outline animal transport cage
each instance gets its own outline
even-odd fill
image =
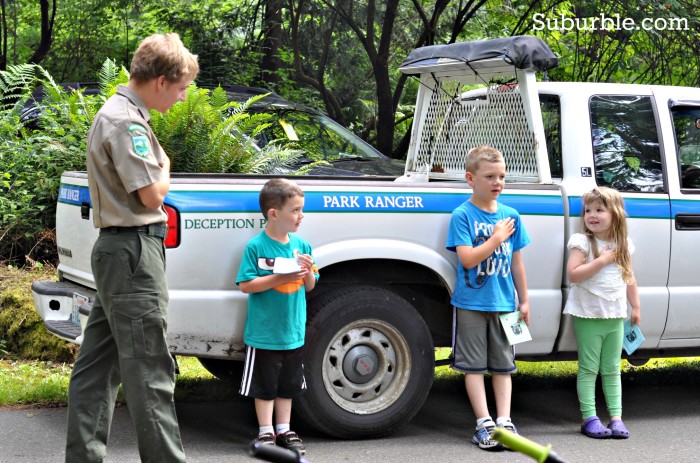
[[[545,71],[558,65],[557,58],[540,38],[525,36],[516,36],[508,38],[429,46],[413,50],[398,70],[406,74],[418,76],[420,80],[406,170],[406,178],[464,180],[466,153],[474,146],[490,144],[504,153],[508,180],[516,181],[550,183],[551,179],[538,95],[535,87],[536,71]]]

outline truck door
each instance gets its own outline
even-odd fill
[[[670,165],[677,163],[678,169],[671,180],[673,185],[678,181],[678,187],[671,187],[671,216],[672,220],[671,237],[671,265],[668,284],[670,297],[669,314],[665,330],[659,347],[680,348],[700,345],[700,261],[697,257],[700,246],[700,99],[696,92],[693,96],[696,101],[687,100],[668,103],[676,143],[671,143],[667,153]]]
[[[617,189],[623,196],[628,217],[628,232],[635,246],[633,265],[641,299],[642,321],[641,325],[646,341],[641,348],[656,348],[665,328],[669,299],[667,285],[669,268],[671,232],[670,215],[670,200],[661,152],[659,118],[654,98],[649,88],[644,86],[614,87],[615,94],[599,92],[571,96],[576,100],[579,117],[576,121],[563,120],[564,140],[571,135],[579,147],[581,165],[568,167],[564,156],[564,166],[568,176],[565,188],[568,199],[570,217],[567,236],[580,230],[581,195],[596,186],[605,186]],[[572,337],[566,337],[561,340],[560,349],[575,348]],[[588,110],[588,130],[584,127],[585,116],[584,103]]]

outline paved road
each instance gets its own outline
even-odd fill
[[[576,394],[573,383],[557,388],[544,387],[519,390],[516,382],[513,400],[513,417],[522,434],[542,444],[551,443],[559,455],[570,462],[696,462],[700,460],[700,390],[696,385],[698,381],[684,379],[682,383],[665,386],[623,385],[623,403],[626,423],[632,434],[629,440],[596,441],[579,434]],[[389,437],[362,441],[341,441],[330,439],[315,431],[297,426],[309,449],[307,457],[312,463],[379,462],[383,463],[444,462],[533,462],[530,458],[511,452],[487,453],[468,443],[472,430],[473,419],[465,393],[456,387],[448,390],[433,391],[424,407],[414,420]],[[178,404],[178,413],[186,452],[190,463],[250,462],[259,461],[247,456],[246,448],[257,427],[252,403],[243,399],[223,402]],[[0,463],[27,463],[62,462],[66,412],[65,408],[49,409],[0,410]],[[126,406],[116,410],[108,451],[108,462],[130,463],[138,461],[133,430]]]

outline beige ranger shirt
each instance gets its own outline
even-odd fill
[[[164,208],[150,209],[143,205],[137,191],[160,180],[164,171],[159,165],[165,154],[149,125],[150,116],[147,108],[139,96],[127,87],[120,84],[116,94],[109,98],[96,115],[89,133],[87,143],[87,165],[89,188],[93,211],[94,227],[101,228],[114,226],[125,227],[138,226],[164,222],[168,219]]]

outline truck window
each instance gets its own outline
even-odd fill
[[[596,95],[591,98],[589,103],[596,181],[598,185],[611,187],[620,191],[643,192],[665,192],[658,133],[651,97],[645,96],[626,96]]]
[[[700,108],[685,108],[681,107],[672,109],[672,114],[675,132],[681,187],[683,189],[700,189]]]
[[[563,177],[563,170],[561,148],[561,119],[560,100],[557,95],[553,95],[539,94],[543,124],[551,174],[552,177]]]

